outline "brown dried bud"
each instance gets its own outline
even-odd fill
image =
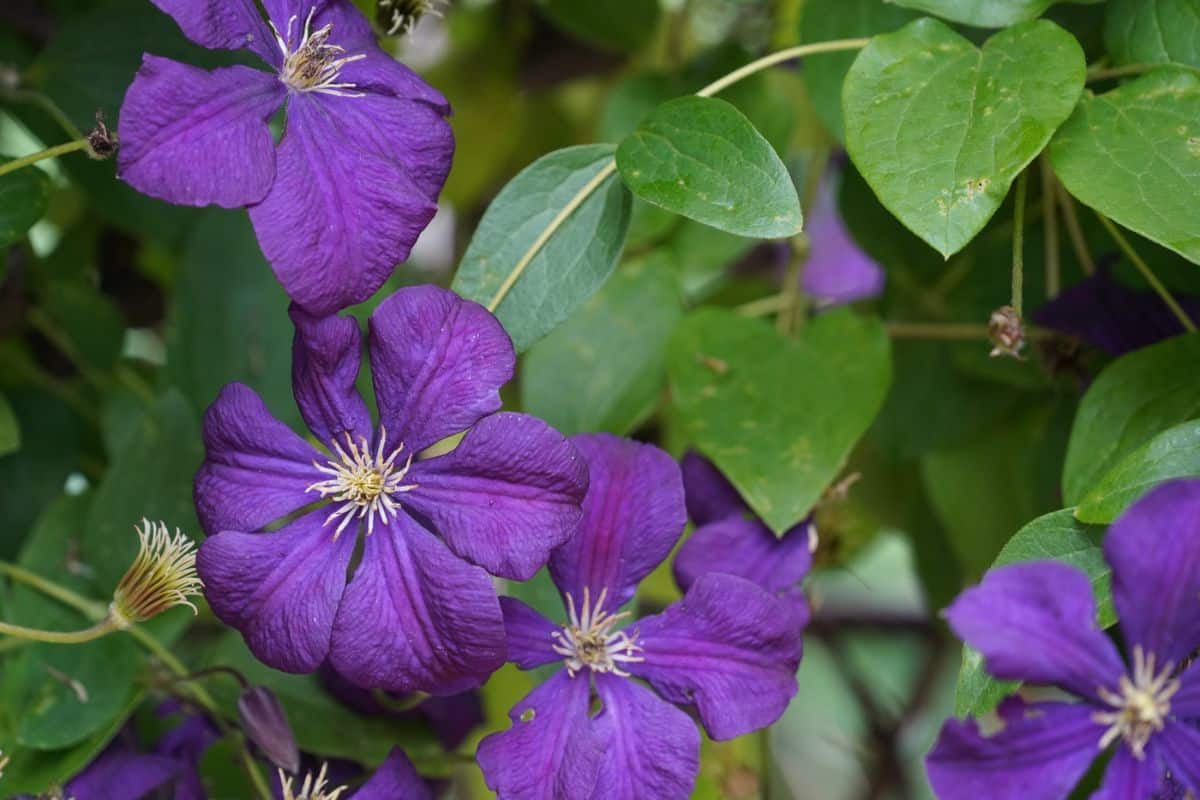
[[[95,114],[96,125],[87,135],[91,158],[99,160],[107,159],[116,154],[118,147],[118,138],[116,133],[109,130],[103,118],[102,110],[97,110]]]
[[[994,346],[990,354],[993,357],[1005,355],[1020,359],[1020,352],[1026,342],[1022,317],[1012,305],[1005,305],[992,312],[988,322],[988,328],[989,338]]]
[[[264,686],[252,686],[243,691],[237,702],[237,706],[242,728],[246,735],[273,764],[290,774],[294,774],[300,769],[300,755],[298,746],[284,710],[273,692]]]

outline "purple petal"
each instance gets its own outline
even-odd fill
[[[252,534],[226,531],[210,537],[200,547],[196,568],[205,585],[205,594],[217,618],[240,631],[251,651],[264,663],[283,671],[303,673],[315,670],[328,654],[335,613],[346,585],[346,572],[354,547],[354,536],[333,537],[323,524],[328,512],[319,509],[297,519],[276,532]]]
[[[780,539],[760,521],[732,515],[723,520],[699,526],[684,543],[675,557],[673,568],[677,583],[685,591],[703,574],[714,572],[738,575],[772,592],[783,592],[797,587],[810,570],[812,563],[810,547],[810,525],[804,522],[792,528]]]
[[[234,383],[225,386],[205,415],[203,429],[206,458],[196,476],[194,490],[197,512],[205,532],[212,534],[225,530],[254,531],[313,502],[318,497],[306,491],[307,487],[324,478],[312,464],[321,455],[288,427],[274,418],[254,391],[243,384]]]
[[[324,443],[351,434],[354,441],[372,438],[371,414],[355,386],[362,359],[361,333],[356,320],[351,317],[314,317],[293,304],[288,312],[296,328],[293,350],[293,388],[299,409],[310,429]]]
[[[1080,570],[1065,564],[1047,561],[1005,566],[988,572],[979,586],[964,591],[944,613],[956,635],[983,653],[988,671],[997,678],[1057,686],[1080,696],[1095,699],[1099,687],[1113,685],[1126,670],[1112,642],[1096,626],[1096,608],[1089,580]]]
[[[1167,661],[1177,664],[1200,646],[1200,523],[1200,480],[1182,480],[1156,487],[1126,511],[1111,526],[1104,542],[1105,557],[1113,571],[1112,594],[1126,643],[1129,649],[1140,645],[1146,652],[1156,654],[1160,665]]]
[[[348,680],[361,686],[401,692],[420,691],[438,695],[451,695],[479,686],[505,661],[503,622],[493,585],[485,572],[457,558],[441,542],[402,512],[386,526],[377,526],[374,534],[367,536],[362,559],[337,612],[330,655],[331,665]]]
[[[797,691],[795,673],[801,658],[801,627],[790,603],[767,592],[743,578],[711,572],[699,579],[682,599],[657,615],[642,619],[636,628],[645,662],[628,664],[629,671],[647,681],[665,697],[678,704],[695,704],[706,730],[713,739],[726,740],[766,726],[777,720]]]
[[[1179,675],[1180,689],[1171,699],[1171,709],[1174,716],[1195,722],[1200,724],[1200,660],[1195,660]]]
[[[390,436],[416,453],[446,437],[465,431],[477,421],[502,407],[499,390],[512,376],[516,357],[509,337],[495,317],[477,304],[463,299],[449,291],[432,285],[400,289],[381,303],[370,318],[370,350],[372,373],[382,423]]]
[[[132,751],[119,742],[114,742],[83,770],[65,785],[65,795],[80,800],[139,800],[155,789],[165,784],[178,773],[181,765],[174,759]]]
[[[737,490],[724,476],[713,463],[694,451],[688,451],[682,460],[681,467],[688,512],[693,523],[698,526],[722,519],[733,514],[745,514],[749,510]]]
[[[402,501],[427,519],[455,554],[501,577],[527,581],[546,563],[553,549],[563,544],[577,529],[582,513],[579,507],[588,485],[587,468],[573,446],[559,433],[539,419],[522,414],[498,413],[478,422],[451,453],[413,464],[408,479],[419,487]]]
[[[685,800],[690,796],[699,768],[700,735],[695,724],[688,715],[631,680],[607,674],[596,674],[595,679],[597,692],[604,708],[594,721],[601,734],[605,753],[593,798],[609,800],[638,800],[643,797],[658,800]]]
[[[407,756],[398,748],[393,748],[386,760],[381,764],[372,777],[350,796],[356,800],[433,800],[434,795],[427,783],[423,780]]]
[[[255,5],[254,0],[151,0],[157,7],[172,17],[190,40],[208,49],[240,50],[249,48],[273,66],[279,66],[281,55],[272,35]]]
[[[511,728],[486,737],[477,747],[477,759],[488,786],[498,793],[499,800],[591,800],[603,753],[603,745],[596,728],[589,719],[590,686],[586,674],[571,679],[564,671],[560,671],[535,689],[510,712]]]
[[[500,597],[500,603],[503,614],[507,640],[508,660],[514,663],[523,670],[528,670],[561,660],[561,656],[552,649],[553,641],[552,634],[558,631],[560,627],[520,600],[512,597]]]
[[[265,198],[249,210],[261,248],[290,297],[312,314],[327,314],[366,300],[388,279],[396,264],[406,259],[413,244],[436,211],[436,203],[412,180],[403,164],[392,157],[357,147],[344,119],[342,103],[401,103],[392,98],[290,95],[287,130],[276,152],[276,178]]]
[[[984,737],[974,722],[951,719],[944,726],[937,742],[926,761],[927,774],[936,796],[943,800],[1061,800],[1067,796],[1100,752],[1098,744],[1104,729],[1092,720],[1093,707],[1083,704],[1047,703],[1027,707],[1008,705],[1003,730],[990,737]]]
[[[810,250],[804,265],[801,281],[804,292],[815,300],[819,306],[837,306],[879,296],[884,288],[884,272],[877,263],[861,250],[851,237],[840,216],[833,180],[827,176],[820,183],[814,208],[809,216],[806,229],[810,242]]]
[[[1154,740],[1149,743],[1142,759],[1136,758],[1128,747],[1122,746],[1118,748],[1106,769],[1100,789],[1091,795],[1089,800],[1138,800],[1142,798],[1150,798],[1162,788],[1164,772]]]
[[[276,175],[275,146],[267,123],[283,101],[285,91],[276,76],[243,66],[224,67],[211,72],[147,54],[125,97],[120,114],[118,176],[140,192],[176,204],[199,206],[213,204],[231,209],[258,202],[268,195]]]
[[[607,592],[606,609],[614,611],[631,599],[639,582],[652,572],[670,553],[687,522],[680,469],[673,459],[659,448],[606,434],[585,434],[570,438],[586,462],[590,476],[587,494],[583,502],[583,520],[576,535],[552,555],[549,572],[562,593],[572,595],[576,604],[581,603],[586,589],[594,605],[602,592]]]
[[[1164,730],[1154,737],[1153,742],[1170,771],[1174,781],[1190,790],[1195,795],[1200,795],[1200,730],[1191,725],[1168,723]]]

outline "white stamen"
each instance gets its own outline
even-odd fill
[[[332,24],[327,24],[315,31],[312,30],[312,22],[316,9],[313,5],[304,23],[302,38],[295,48],[291,47],[292,31],[296,16],[289,18],[285,33],[281,35],[273,23],[269,23],[283,57],[283,65],[280,72],[280,80],[291,89],[302,92],[316,92],[345,97],[364,97],[362,92],[345,91],[357,88],[356,84],[339,81],[340,71],[345,65],[366,58],[366,54],[343,56],[344,48],[328,42],[332,29]]]
[[[1100,749],[1106,748],[1119,738],[1123,738],[1137,760],[1144,759],[1146,745],[1153,734],[1163,730],[1170,707],[1170,700],[1180,688],[1180,681],[1172,677],[1174,665],[1169,662],[1156,671],[1156,656],[1152,653],[1146,654],[1139,644],[1133,649],[1134,663],[1133,678],[1123,674],[1118,685],[1119,693],[1100,686],[1097,692],[1100,698],[1116,710],[1109,712],[1097,712],[1091,717],[1096,723],[1109,726],[1099,742]]]
[[[574,599],[570,593],[566,595],[570,625],[552,633],[554,651],[563,657],[568,673],[572,677],[585,668],[601,673],[610,673],[623,677],[630,675],[618,665],[644,661],[641,648],[637,643],[637,631],[630,635],[623,631],[612,632],[615,624],[629,616],[629,611],[610,615],[604,608],[608,588],[601,591],[595,605],[591,606],[589,587],[584,587],[582,606],[577,614]]]
[[[346,434],[346,450],[335,439],[333,446],[337,459],[330,459],[325,466],[314,461],[313,466],[322,473],[329,475],[329,479],[311,484],[305,490],[318,492],[322,497],[332,497],[334,509],[326,519],[326,525],[341,516],[341,521],[334,534],[335,541],[353,519],[366,519],[368,535],[372,534],[376,515],[383,524],[396,515],[399,506],[393,495],[408,492],[419,487],[415,484],[403,484],[404,479],[414,459],[412,452],[403,466],[398,468],[396,461],[404,447],[403,442],[386,455],[386,429],[381,427],[377,450],[372,454],[365,436],[356,445],[350,433]]]
[[[311,772],[306,774],[303,782],[298,789],[294,786],[292,778],[285,775],[284,770],[278,770],[283,800],[337,800],[348,788],[344,786],[333,788],[326,785],[327,764],[322,764],[320,771],[315,777]]]

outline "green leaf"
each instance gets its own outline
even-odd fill
[[[779,534],[803,518],[842,468],[849,453],[881,407],[890,379],[889,342],[878,319],[854,316],[848,309],[826,313],[809,322],[799,340],[783,339],[767,322],[716,309],[705,309],[689,315],[679,325],[668,347],[668,369],[673,399],[689,440],[726,474],[750,505]]]
[[[867,37],[894,31],[917,17],[917,13],[877,0],[806,0],[799,28],[800,42],[806,44],[843,39]],[[805,61],[802,73],[808,88],[812,103],[820,120],[834,137],[840,141],[845,139],[842,106],[843,84],[847,73],[857,56],[856,52],[833,52],[812,57]]]
[[[936,15],[952,21],[980,27],[1000,28],[1035,19],[1060,0],[887,0],[898,5]],[[1072,2],[1089,3],[1103,2],[1102,0],[1068,0]]]
[[[1200,0],[1110,0],[1105,8],[1104,37],[1107,51],[1117,64],[1174,62],[1200,66]]]
[[[1062,475],[1063,495],[1067,504],[1078,504],[1100,479],[1129,454],[1169,427],[1200,416],[1200,372],[1183,366],[1200,363],[1200,333],[1175,337],[1130,353],[1109,364],[1096,379],[1082,399],[1074,423]]]
[[[592,0],[541,0],[539,6],[545,15],[558,26],[586,42],[607,49],[627,51],[639,48],[653,37],[660,13],[659,0],[607,0],[603,3],[597,3]]]
[[[1101,628],[1111,627],[1117,619],[1112,603],[1110,582],[1111,570],[1103,556],[1102,545],[1105,529],[1076,521],[1072,509],[1064,509],[1041,516],[1021,528],[1009,541],[996,558],[992,568],[1017,563],[1045,560],[1056,560],[1079,568],[1088,575],[1098,607],[1098,623]],[[972,648],[964,647],[962,666],[959,674],[955,700],[955,713],[959,716],[977,716],[993,710],[1003,698],[1015,690],[1019,683],[996,680],[985,672],[981,654]]]
[[[1200,76],[1181,68],[1161,67],[1104,95],[1086,95],[1068,122],[1059,131],[1048,149],[1055,171],[1073,196],[1117,222],[1198,264],[1200,260],[1200,163]]]
[[[627,186],[642,200],[727,232],[751,238],[783,238],[800,232],[803,218],[795,185],[775,150],[740,111],[723,100],[691,96],[665,102],[641,122],[636,131],[620,143],[616,155],[618,167]]]
[[[1057,126],[1067,119],[1081,92],[1086,68],[1082,49],[1072,35],[1046,20],[1027,23],[994,34],[981,50],[940,22],[922,18],[894,33],[876,37],[859,55],[846,78],[843,92],[847,151],[882,203],[911,230],[947,257],[961,249],[982,229],[1002,203],[1013,180],[1040,152]]]
[[[50,180],[46,173],[37,167],[27,167],[0,177],[0,248],[4,248],[21,239],[30,228],[42,218],[47,206],[51,188]],[[0,158],[0,163],[9,162],[10,158]]]
[[[54,281],[45,288],[40,306],[47,316],[47,324],[51,327],[54,341],[86,370],[110,371],[115,367],[120,357],[124,339],[125,323],[123,316],[113,301],[96,287],[72,281]]]
[[[8,455],[19,450],[21,445],[21,433],[19,423],[12,408],[4,394],[0,392],[0,456]]]
[[[622,249],[629,224],[631,197],[619,180],[611,175],[553,232],[497,307],[496,314],[512,338],[518,351],[522,351],[557,326],[596,291],[614,269]],[[585,145],[558,150],[539,159],[511,180],[493,201],[478,226],[451,286],[462,296],[488,306],[528,250],[583,187],[611,165],[614,148],[609,145]]]
[[[544,419],[566,435],[589,431],[606,431],[622,435],[630,432],[656,407],[665,381],[665,345],[681,314],[680,294],[673,273],[658,259],[651,258],[622,269],[566,323],[529,350],[521,374],[521,393],[525,410]]]
[[[1086,494],[1076,510],[1076,518],[1084,522],[1102,524],[1110,523],[1135,501],[1159,483],[1178,478],[1200,477],[1200,420],[1192,420],[1167,429],[1127,455]]]

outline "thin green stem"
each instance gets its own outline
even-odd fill
[[[1086,75],[1086,81],[1090,83],[1105,80],[1143,74],[1160,67],[1176,68],[1200,74],[1200,68],[1180,63],[1172,63],[1168,64],[1161,63],[1157,64],[1131,64],[1118,67],[1102,68],[1095,68],[1088,71]]]
[[[0,574],[7,576],[11,579],[22,583],[79,611],[94,622],[103,619],[107,613],[107,608],[102,604],[84,597],[58,584],[21,567],[7,562],[0,561]]]
[[[70,632],[52,631],[27,627],[10,623],[0,622],[0,635],[33,641],[60,644],[78,644],[88,642],[102,637],[119,629],[112,619],[107,618],[86,629]]]
[[[990,338],[988,325],[968,323],[937,323],[890,321],[885,324],[886,331],[892,338],[938,341],[962,341],[985,340]],[[1047,339],[1055,336],[1054,332],[1038,329],[1027,329],[1028,337],[1034,339]]]
[[[1072,247],[1083,271],[1088,277],[1096,273],[1095,261],[1090,252],[1077,215],[1074,200],[1061,182],[1056,179],[1054,182],[1057,190],[1059,202],[1063,212],[1063,218]]]
[[[7,174],[37,163],[41,161],[77,151],[91,149],[88,140],[84,138],[58,145],[0,165],[0,177]]]
[[[1061,272],[1059,254],[1059,238],[1055,200],[1056,196],[1055,180],[1048,158],[1043,154],[1040,160],[1044,238],[1045,289],[1048,300],[1056,297],[1061,287]]]
[[[802,57],[823,53],[862,49],[870,42],[870,38],[855,38],[814,43],[794,46],[760,58],[728,74],[698,91],[697,95],[703,97],[711,97],[731,85],[749,76],[774,65]]]
[[[39,92],[18,89],[0,92],[0,98],[13,102],[37,105],[58,124],[71,140],[84,138],[84,134],[51,98]]]
[[[1023,257],[1025,204],[1027,191],[1028,173],[1023,170],[1017,181],[1015,195],[1012,266],[1012,293],[1011,304],[1020,318],[1023,314],[1023,275],[1024,261]]]
[[[736,308],[736,312],[742,316],[755,317],[766,316],[786,310],[792,301],[792,297],[789,291],[748,302]]]
[[[1135,266],[1188,332],[1193,332],[1197,330],[1196,326],[1171,294],[1165,285],[1161,282],[1148,265],[1133,248],[1131,244],[1110,219],[1097,211],[1097,216],[1117,245]]]

